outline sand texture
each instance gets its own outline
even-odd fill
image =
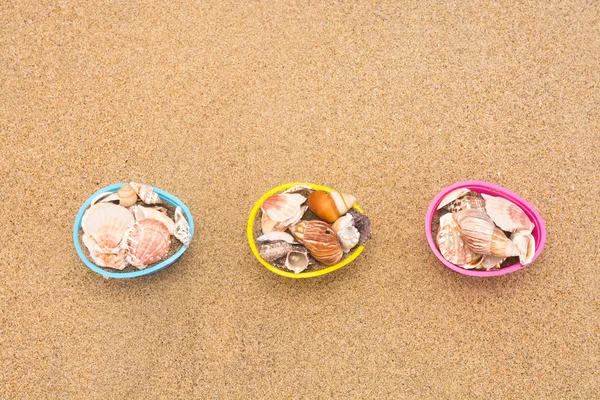
[[[334,398],[339,399],[591,399],[600,397],[600,5],[597,1],[379,2],[20,1],[0,3],[0,376],[2,399],[208,399]],[[285,279],[267,270],[253,257],[246,238],[247,217],[260,195],[281,184],[296,181],[313,182],[355,195],[373,225],[373,236],[356,262],[324,277],[303,280]],[[105,279],[87,268],[78,258],[72,240],[73,219],[83,202],[99,188],[130,180],[151,184],[178,196],[192,211],[197,229],[191,247],[176,264],[152,276],[130,280]],[[470,179],[493,182],[523,196],[539,210],[547,225],[547,247],[533,266],[493,279],[469,278],[445,268],[428,248],[423,222],[429,202],[444,186]]]

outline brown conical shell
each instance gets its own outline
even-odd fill
[[[335,222],[338,218],[346,213],[352,207],[356,200],[354,196],[337,192],[329,192],[318,190],[313,192],[308,196],[307,203],[308,206],[318,218],[326,222],[331,223]]]
[[[317,260],[327,265],[333,265],[340,261],[343,255],[343,251],[338,242],[335,232],[331,229],[330,225],[322,221],[312,220],[314,221],[302,221],[289,229],[298,241],[304,245],[312,256]]]
[[[155,219],[148,218],[137,222],[133,225],[131,230],[127,235],[127,242],[129,253],[127,257],[128,262],[139,269],[144,269],[149,265],[163,259],[168,253],[170,245],[170,235],[167,226],[162,222]]]
[[[498,257],[511,257],[520,255],[519,251],[515,244],[507,237],[501,229],[496,227],[494,230],[492,239],[490,243],[490,250],[489,254]]]
[[[126,184],[119,189],[117,193],[119,200],[119,205],[125,207],[130,207],[136,203],[138,197],[136,192],[132,186],[128,184]]]

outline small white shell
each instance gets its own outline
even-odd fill
[[[308,267],[309,261],[308,257],[306,253],[292,250],[287,254],[285,262],[285,267],[290,270],[297,274],[303,271]]]
[[[502,262],[507,258],[505,257],[500,257],[489,255],[485,255],[481,264],[481,265],[485,270],[500,269],[500,266]]]
[[[189,225],[182,211],[181,207],[177,206],[175,212],[174,217],[175,219],[174,236],[186,246],[189,246],[191,241],[191,234]]]
[[[341,246],[344,253],[347,253],[354,247],[358,244],[360,238],[360,234],[358,230],[354,226],[350,225],[346,225],[344,228],[337,233],[338,240]]]
[[[91,202],[92,206],[98,203],[111,202],[115,201],[119,201],[119,197],[117,193],[113,192],[104,192],[94,198]]]
[[[521,265],[527,265],[531,263],[533,259],[535,252],[536,245],[534,237],[528,232],[515,232],[510,236],[510,240],[514,243],[516,247],[519,252],[519,257]]]
[[[344,229],[347,226],[354,226],[353,216],[349,213],[342,216],[335,221],[332,226],[332,230],[337,233]]]

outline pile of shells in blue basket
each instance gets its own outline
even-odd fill
[[[517,263],[524,265],[531,263],[535,253],[535,240],[532,234],[534,224],[519,206],[504,198],[476,192],[465,188],[461,188],[453,191],[442,199],[437,209],[433,222],[432,229],[438,248],[445,259],[451,263],[464,269],[487,270],[496,270]]]
[[[97,266],[114,270],[141,270],[169,257],[176,252],[184,245],[188,246],[191,239],[189,225],[180,207],[174,207],[170,204],[162,201],[155,191],[148,185],[131,182],[121,187],[117,192],[105,192],[93,199],[90,206],[82,216],[80,239],[88,250],[88,256]]]
[[[364,244],[371,237],[371,225],[369,219],[353,207],[356,200],[354,196],[337,192],[330,192],[313,189],[309,186],[302,185],[285,190],[266,199],[262,204],[257,217],[261,224],[255,223],[254,236],[259,254],[265,261],[278,268],[296,273],[321,269],[334,265],[346,258],[359,246]]]

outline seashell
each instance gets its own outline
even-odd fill
[[[125,207],[129,207],[135,204],[138,198],[137,194],[131,185],[127,184],[119,189],[117,193],[119,200],[119,205]]]
[[[478,254],[510,257],[520,254],[514,245],[504,234],[500,229],[496,227],[488,215],[480,210],[469,209],[452,214],[454,221],[458,224],[462,239],[470,248],[474,252]]]
[[[165,257],[168,253],[170,245],[170,235],[167,227],[163,222],[150,218],[146,218],[136,222],[126,236],[129,253],[126,259],[132,265],[142,270],[151,264],[159,261]]]
[[[303,195],[307,195],[314,191],[315,190],[308,185],[298,185],[288,189],[281,193],[299,193]]]
[[[335,232],[331,229],[330,225],[322,221],[315,220],[311,221],[303,221],[291,227],[290,230],[297,240],[305,246],[310,254],[317,260],[327,265],[332,265],[338,262],[343,257],[343,252],[337,240]]]
[[[132,181],[129,184],[134,190],[142,201],[146,204],[159,204],[163,202],[158,195],[153,189],[153,188],[147,185],[141,184],[136,183]]]
[[[287,254],[284,266],[288,269],[292,271],[297,274],[303,271],[307,268],[309,264],[309,260],[306,251],[300,251],[292,250]]]
[[[84,213],[81,224],[83,232],[87,235],[98,245],[101,252],[109,253],[118,247],[122,240],[127,229],[134,225],[135,221],[131,213],[125,208],[112,203],[99,203],[92,206]]]
[[[277,232],[270,232],[261,236],[257,238],[256,237],[256,241],[262,242],[265,241],[284,241],[291,244],[297,243],[292,235],[289,234],[285,232],[281,232],[275,231]]]
[[[458,265],[462,268],[467,269],[480,269],[484,267],[481,267],[482,262],[485,257],[486,256],[482,255],[473,253],[472,252],[473,256],[470,262],[462,265]]]
[[[91,204],[92,206],[98,203],[109,202],[119,201],[119,198],[117,193],[113,192],[104,192],[92,199]]]
[[[459,226],[454,220],[451,214],[446,214],[440,218],[440,228],[436,238],[436,242],[439,249],[444,258],[451,263],[460,266],[469,265],[474,258],[474,254],[461,237]]]
[[[270,197],[264,201],[261,207],[262,212],[266,214],[269,219],[276,222],[281,222],[288,221],[295,218],[297,216],[302,204],[306,201],[305,197],[299,194],[286,193],[282,193]]]
[[[535,226],[521,208],[508,200],[498,197],[483,194],[486,203],[485,206],[486,211],[496,225],[505,231],[511,232],[520,231],[526,231],[531,232]]]
[[[485,212],[485,201],[481,194],[474,192],[469,192],[469,193],[456,200],[449,204],[445,208],[453,213],[467,209],[474,209]]]
[[[360,239],[360,234],[358,230],[354,226],[350,225],[346,225],[343,229],[337,232],[337,237],[341,247],[344,253],[347,253],[353,248],[357,245]]]
[[[369,218],[356,210],[352,208],[347,212],[353,216],[354,225],[360,233],[360,239],[358,244],[363,245],[366,241],[370,239],[371,235],[371,224]]]
[[[307,206],[301,206],[293,216],[284,221],[279,222],[271,220],[266,213],[263,212],[261,219],[261,228],[263,233],[267,233],[277,231],[284,231],[288,229],[288,227],[298,222],[302,217],[308,208]]]
[[[515,232],[510,236],[510,240],[514,243],[519,252],[519,260],[522,265],[527,265],[531,263],[533,259],[535,252],[535,240],[531,233],[524,231],[526,232]]]
[[[347,213],[352,207],[356,200],[354,196],[337,192],[329,192],[318,190],[313,192],[308,196],[307,203],[308,206],[318,218],[326,222],[331,223],[335,222],[339,217]]]
[[[120,270],[124,269],[127,265],[126,258],[127,251],[118,247],[108,252],[104,252],[96,242],[87,234],[83,234],[82,239],[85,245],[88,249],[93,262],[100,267],[105,267]]]
[[[501,263],[507,258],[505,257],[499,257],[497,256],[485,255],[481,264],[482,269],[489,270],[493,270],[500,269],[501,267]]]
[[[286,256],[292,249],[292,245],[290,243],[283,241],[277,241],[273,242],[268,242],[260,245],[259,249],[259,253],[262,258],[266,261],[270,263],[276,260]]]
[[[437,208],[437,210],[439,210],[449,204],[465,195],[470,192],[470,189],[466,188],[461,188],[454,190],[449,193],[442,199]]]
[[[342,230],[348,226],[354,226],[354,219],[352,215],[353,214],[347,213],[341,217],[336,220],[331,227],[334,231],[335,232],[337,233]]]
[[[182,211],[181,207],[177,206],[175,210],[174,216],[175,220],[174,232],[174,236],[181,242],[186,246],[189,246],[191,242],[191,234],[189,224]]]
[[[170,234],[173,235],[175,231],[175,222],[169,217],[156,208],[152,207],[146,207],[139,205],[134,205],[129,209],[135,217],[136,221],[142,220],[148,218],[155,219],[159,221],[163,222],[168,229]]]

